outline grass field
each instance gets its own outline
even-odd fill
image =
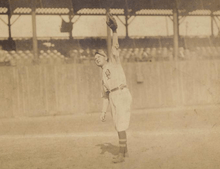
[[[133,111],[132,115],[130,127],[127,133],[128,139],[129,157],[125,159],[125,162],[118,164],[113,164],[111,161],[113,156],[118,154],[118,141],[117,134],[114,128],[110,114],[108,114],[106,123],[99,122],[99,113],[74,116],[41,117],[35,118],[7,119],[0,119],[0,169],[98,169],[125,169],[206,169],[219,169],[220,163],[220,116],[219,107],[213,108],[200,108],[163,110],[163,109]]]

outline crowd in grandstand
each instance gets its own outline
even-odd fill
[[[37,61],[33,54],[31,50],[22,51],[20,50],[16,51],[14,50],[10,51],[2,50],[2,48],[0,45],[0,65],[4,66],[7,65],[15,66],[18,65],[30,65],[37,62],[39,64],[47,64],[82,63],[87,63],[93,61],[95,52],[99,49],[90,49],[92,48],[82,49],[83,48],[78,49],[70,50],[68,54],[65,56],[56,50],[48,50],[44,51],[44,50],[39,51],[38,57]],[[121,48],[120,51],[121,62],[147,62],[166,61],[173,60],[173,48],[166,48],[168,47],[158,48],[154,47],[150,48]],[[220,58],[220,47],[216,47],[212,46],[213,47],[197,47],[189,49],[185,49],[182,47],[179,48],[179,53],[178,60],[190,60],[209,59]]]

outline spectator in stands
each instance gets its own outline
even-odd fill
[[[149,56],[147,52],[148,51],[144,51],[142,55],[142,59],[143,61],[147,61],[147,59]]]
[[[148,50],[150,49],[146,49],[142,54],[142,61],[145,62],[151,62],[151,57],[149,51]]]
[[[88,59],[92,58],[91,57],[90,50],[88,47],[85,51],[85,54]]]
[[[85,59],[86,58],[85,53],[83,49],[79,49],[79,59],[80,63],[83,63]]]

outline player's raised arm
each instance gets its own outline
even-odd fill
[[[117,32],[117,23],[114,17],[109,13],[107,15],[107,20],[106,22],[109,27],[110,27],[113,32],[112,48],[112,49],[111,53],[109,57],[109,61],[115,63],[120,63],[119,50],[118,52],[119,46]]]

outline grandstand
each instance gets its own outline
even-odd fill
[[[66,49],[59,47],[60,40],[57,42],[56,40],[51,43],[55,44],[53,48],[48,49],[41,44],[42,48],[39,48],[38,55],[38,63],[83,63],[87,63],[93,60],[94,55],[95,51],[101,49],[106,50],[106,40],[101,39],[98,41],[103,42],[102,45],[96,45],[92,47],[88,44],[96,44],[90,42],[92,41],[97,42],[97,40],[91,40],[86,39],[82,40],[76,40],[79,45],[79,42],[83,43],[80,45],[72,46],[77,42],[68,43],[68,40],[61,40]],[[173,47],[168,43],[162,44],[161,46],[152,38],[150,39],[146,38],[144,39],[120,39],[121,48],[120,49],[120,57],[123,62],[144,62],[167,61],[171,61],[174,59],[173,52]],[[188,60],[213,59],[220,59],[220,46],[216,45],[211,45],[203,43],[201,41],[202,39],[190,38],[192,39],[186,39],[191,42],[187,44],[188,47],[183,46],[179,47],[178,60]],[[4,59],[0,61],[6,63],[1,65],[11,66],[20,65],[30,65],[34,60],[34,54],[30,47],[26,48],[21,44],[26,42],[21,40],[18,45],[23,47],[14,50],[4,50]],[[194,40],[200,42],[195,45]],[[208,38],[203,40],[208,42]],[[132,40],[132,44],[128,43]],[[137,45],[140,43],[142,45]]]
[[[217,1],[213,1],[197,0],[192,2],[188,2],[181,0],[151,1],[144,1],[124,0],[124,2],[117,1],[98,1],[84,0],[83,2],[74,0],[55,1],[56,3],[49,2],[45,0],[33,0],[29,3],[25,0],[15,1],[17,0],[2,0],[0,3],[0,16],[4,15],[8,15],[8,26],[9,34],[7,40],[2,40],[0,43],[5,51],[4,65],[28,65],[32,63],[43,63],[84,63],[92,60],[94,51],[101,48],[109,52],[109,41],[107,37],[93,38],[87,38],[77,39],[72,36],[72,20],[74,16],[90,15],[97,16],[101,16],[105,15],[107,10],[111,12],[116,16],[125,16],[125,21],[126,37],[121,37],[120,39],[121,52],[120,50],[121,57],[124,62],[144,62],[167,61],[175,59],[182,60],[219,58],[219,38],[213,36],[213,26],[215,22],[218,27],[218,18],[220,14]],[[168,17],[173,21],[174,27],[174,35],[167,37],[129,37],[128,31],[129,27],[129,22],[132,18],[139,16],[164,16]],[[69,16],[69,22],[63,21],[61,31],[65,32],[69,32],[69,39],[58,39],[42,40],[36,37],[36,15],[64,15]],[[188,16],[208,16],[212,17],[210,26],[212,30],[210,37],[203,38],[195,37],[180,37],[179,32],[180,21]],[[33,38],[29,39],[16,39],[11,36],[11,28],[12,24],[10,18],[14,15],[32,15]],[[45,45],[46,42],[53,44],[49,49]],[[60,44],[65,44],[65,49],[62,48]]]
[[[156,108],[199,105],[214,105],[219,104],[219,79],[213,77],[219,77],[220,40],[218,35],[214,34],[214,26],[218,29],[219,17],[219,2],[214,0],[197,0],[193,1],[187,0],[122,0],[56,0],[56,4],[46,0],[0,0],[0,20],[8,26],[8,34],[7,39],[1,37],[0,64],[1,89],[0,100],[0,117],[11,117],[55,115],[58,114],[62,115],[86,112],[96,112],[100,110],[100,97],[99,93],[101,87],[99,71],[93,62],[94,54],[98,49],[104,49],[108,54],[111,46],[110,35],[108,29],[105,37],[73,37],[74,28],[72,27],[73,21],[73,16],[80,20],[80,16],[105,16],[107,11],[112,12],[119,22],[123,22],[125,35],[119,37],[120,49],[120,55],[126,75],[129,88],[134,99],[133,104],[134,109]],[[147,17],[150,16],[156,17],[160,16],[168,17],[173,24],[173,35],[161,36],[130,36],[129,27],[134,17]],[[183,36],[179,34],[179,27],[183,20],[189,16],[210,17],[210,36],[202,37]],[[60,32],[64,32],[69,36],[63,37],[37,37],[37,28],[36,15],[46,16],[51,15],[65,17],[61,24]],[[32,37],[22,37],[16,38],[12,36],[11,27],[21,15],[26,15],[31,16],[32,33]],[[1,16],[7,16],[8,22],[2,19]],[[12,23],[10,17],[16,15]],[[69,22],[65,19],[69,17]],[[126,19],[121,21],[120,18]]]

